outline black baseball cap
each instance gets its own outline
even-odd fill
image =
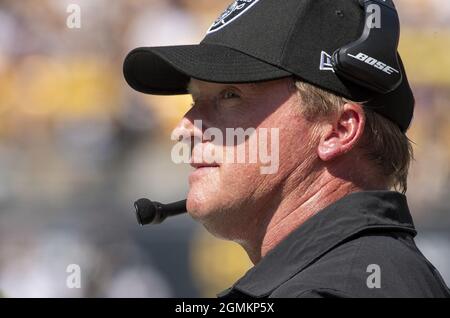
[[[137,91],[148,94],[163,95],[188,94],[187,87],[191,78],[209,82],[224,83],[245,83],[266,81],[290,77],[294,77],[349,99],[360,102],[397,124],[404,133],[409,128],[413,115],[415,101],[400,56],[399,61],[403,78],[401,84],[394,90],[386,94],[379,93],[359,85],[336,73],[331,62],[331,57],[336,50],[360,38],[366,21],[365,13],[358,0],[238,0],[233,2],[213,24],[200,44],[191,45],[156,47],[143,47],[135,49],[128,54],[124,63],[124,76],[129,85]]]

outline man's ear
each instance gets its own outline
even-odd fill
[[[362,106],[358,104],[346,103],[343,107],[342,111],[336,116],[332,118],[329,122],[324,124],[321,130],[321,138],[317,149],[318,155],[323,161],[330,161],[348,152],[356,146],[363,134],[366,121],[366,117]]]

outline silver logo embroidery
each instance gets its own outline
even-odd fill
[[[206,33],[209,34],[215,32],[221,29],[230,23],[235,20],[248,10],[260,0],[237,0],[233,2],[211,26]]]

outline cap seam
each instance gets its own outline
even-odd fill
[[[289,32],[289,34],[283,46],[280,58],[279,64],[285,64],[283,63],[286,50],[287,47],[290,42],[292,36],[295,29],[296,29],[297,25],[299,22],[300,21],[299,12],[302,5],[302,1],[301,3],[299,0],[297,10],[296,16],[295,14],[297,20],[293,23]]]

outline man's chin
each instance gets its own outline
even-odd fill
[[[230,214],[230,210],[226,208],[218,202],[214,202],[213,200],[199,200],[193,195],[189,194],[187,201],[187,210],[190,216],[197,222],[203,225],[208,232],[217,238],[227,240],[234,241],[237,236],[236,232],[240,229],[233,223],[234,217]]]
[[[210,217],[215,213],[215,209],[213,209],[211,205],[210,199],[203,195],[200,195],[191,190],[188,195],[187,199],[186,208],[187,206],[187,211],[193,219],[202,223],[206,219]]]

